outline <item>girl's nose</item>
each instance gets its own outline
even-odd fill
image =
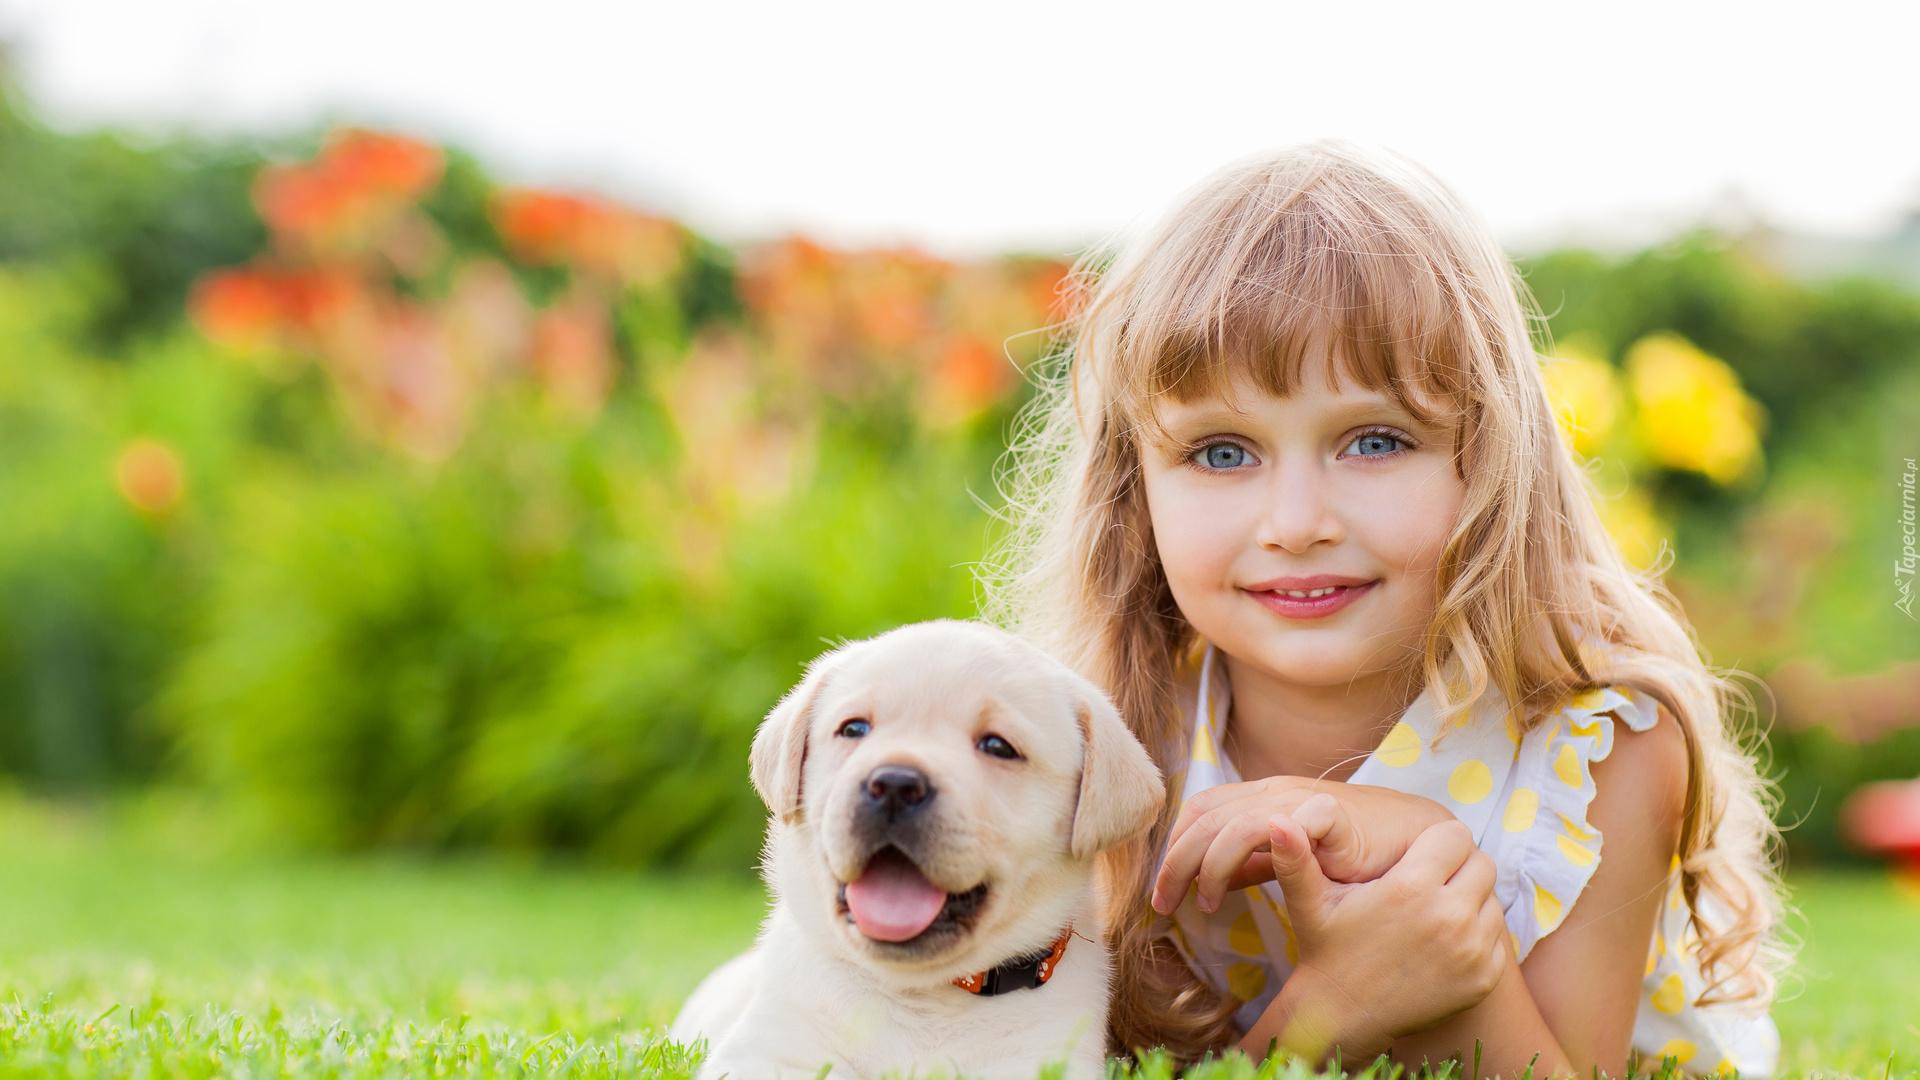
[[[1303,553],[1318,542],[1338,542],[1344,536],[1344,528],[1334,508],[1329,472],[1320,461],[1295,456],[1291,459],[1281,461],[1273,471],[1267,494],[1269,504],[1262,518],[1257,540],[1264,547],[1277,547],[1293,553]]]

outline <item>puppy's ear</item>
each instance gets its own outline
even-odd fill
[[[1165,796],[1161,774],[1106,696],[1089,684],[1076,696],[1075,711],[1083,733],[1084,751],[1078,798],[1069,845],[1075,858],[1087,859],[1122,842],[1151,825],[1158,814]]]
[[[835,653],[830,653],[813,660],[801,682],[788,692],[769,713],[757,730],[750,752],[750,776],[752,783],[771,812],[783,822],[791,823],[799,817],[801,803],[801,781],[814,704],[830,670]]]

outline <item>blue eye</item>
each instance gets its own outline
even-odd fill
[[[840,725],[836,733],[840,736],[855,739],[862,738],[870,732],[871,728],[869,721],[858,718],[853,718],[845,721]]]
[[[1246,464],[1251,457],[1244,448],[1232,443],[1216,443],[1203,448],[1198,455],[1205,466],[1212,469],[1233,469]]]
[[[1393,452],[1397,447],[1405,445],[1398,437],[1382,432],[1369,432],[1358,436],[1350,446],[1360,448],[1355,452],[1361,456],[1376,456]]]

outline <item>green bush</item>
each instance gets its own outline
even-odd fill
[[[981,516],[966,495],[970,464],[950,446],[904,445],[885,455],[850,433],[830,433],[813,480],[791,499],[748,516],[724,536],[690,536],[628,414],[573,432],[526,414],[493,417],[494,440],[436,472],[391,462],[350,475],[317,478],[265,467],[235,493],[229,542],[196,643],[184,658],[166,710],[194,773],[234,796],[265,826],[326,847],[485,845],[569,849],[624,861],[750,864],[765,813],[745,781],[746,748],[759,718],[831,639],[876,633],[904,621],[968,613],[972,603],[968,567],[986,539]]]

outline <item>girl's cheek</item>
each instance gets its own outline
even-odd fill
[[[1242,530],[1235,518],[1235,501],[1224,492],[1199,489],[1179,483],[1180,477],[1150,478],[1146,486],[1150,516],[1163,569],[1177,594],[1217,585],[1232,566],[1239,551]]]

